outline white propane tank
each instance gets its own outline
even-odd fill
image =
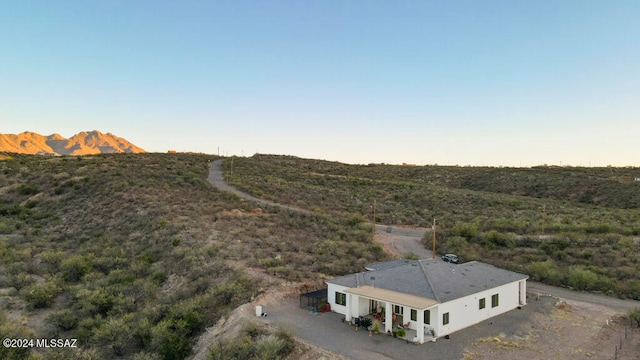
[[[257,305],[255,309],[255,315],[259,317],[262,316],[262,307],[261,305]]]

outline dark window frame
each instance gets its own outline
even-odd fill
[[[499,305],[499,294],[496,294],[492,295],[492,308],[498,307]]]
[[[401,305],[393,305],[393,313],[397,315],[403,315],[403,313],[404,307]]]

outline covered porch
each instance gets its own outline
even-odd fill
[[[419,343],[423,343],[431,338],[425,331],[429,325],[425,325],[425,312],[439,305],[436,300],[405,294],[369,286],[361,286],[346,290],[346,310],[345,320],[351,322],[353,318],[364,316],[371,316],[375,320],[379,320],[380,332],[387,333],[393,332],[402,327],[406,332],[405,339]]]

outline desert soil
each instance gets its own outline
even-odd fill
[[[505,334],[495,337],[477,339],[472,346],[465,349],[464,358],[477,360],[482,359],[503,360],[519,358],[525,358],[530,360],[565,359],[609,359],[628,360],[640,358],[640,332],[638,328],[628,329],[629,322],[622,317],[620,312],[602,306],[582,302],[558,300],[552,310],[548,313],[538,313],[531,317],[529,322],[521,324],[522,335]]]

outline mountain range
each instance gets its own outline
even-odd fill
[[[86,155],[106,153],[143,153],[145,151],[126,140],[110,133],[101,133],[100,131],[94,130],[95,131],[83,132],[74,135],[70,138],[65,138],[57,133],[47,136],[32,132],[25,132],[18,134],[0,134],[0,152],[5,152],[25,154],[52,155]]]

